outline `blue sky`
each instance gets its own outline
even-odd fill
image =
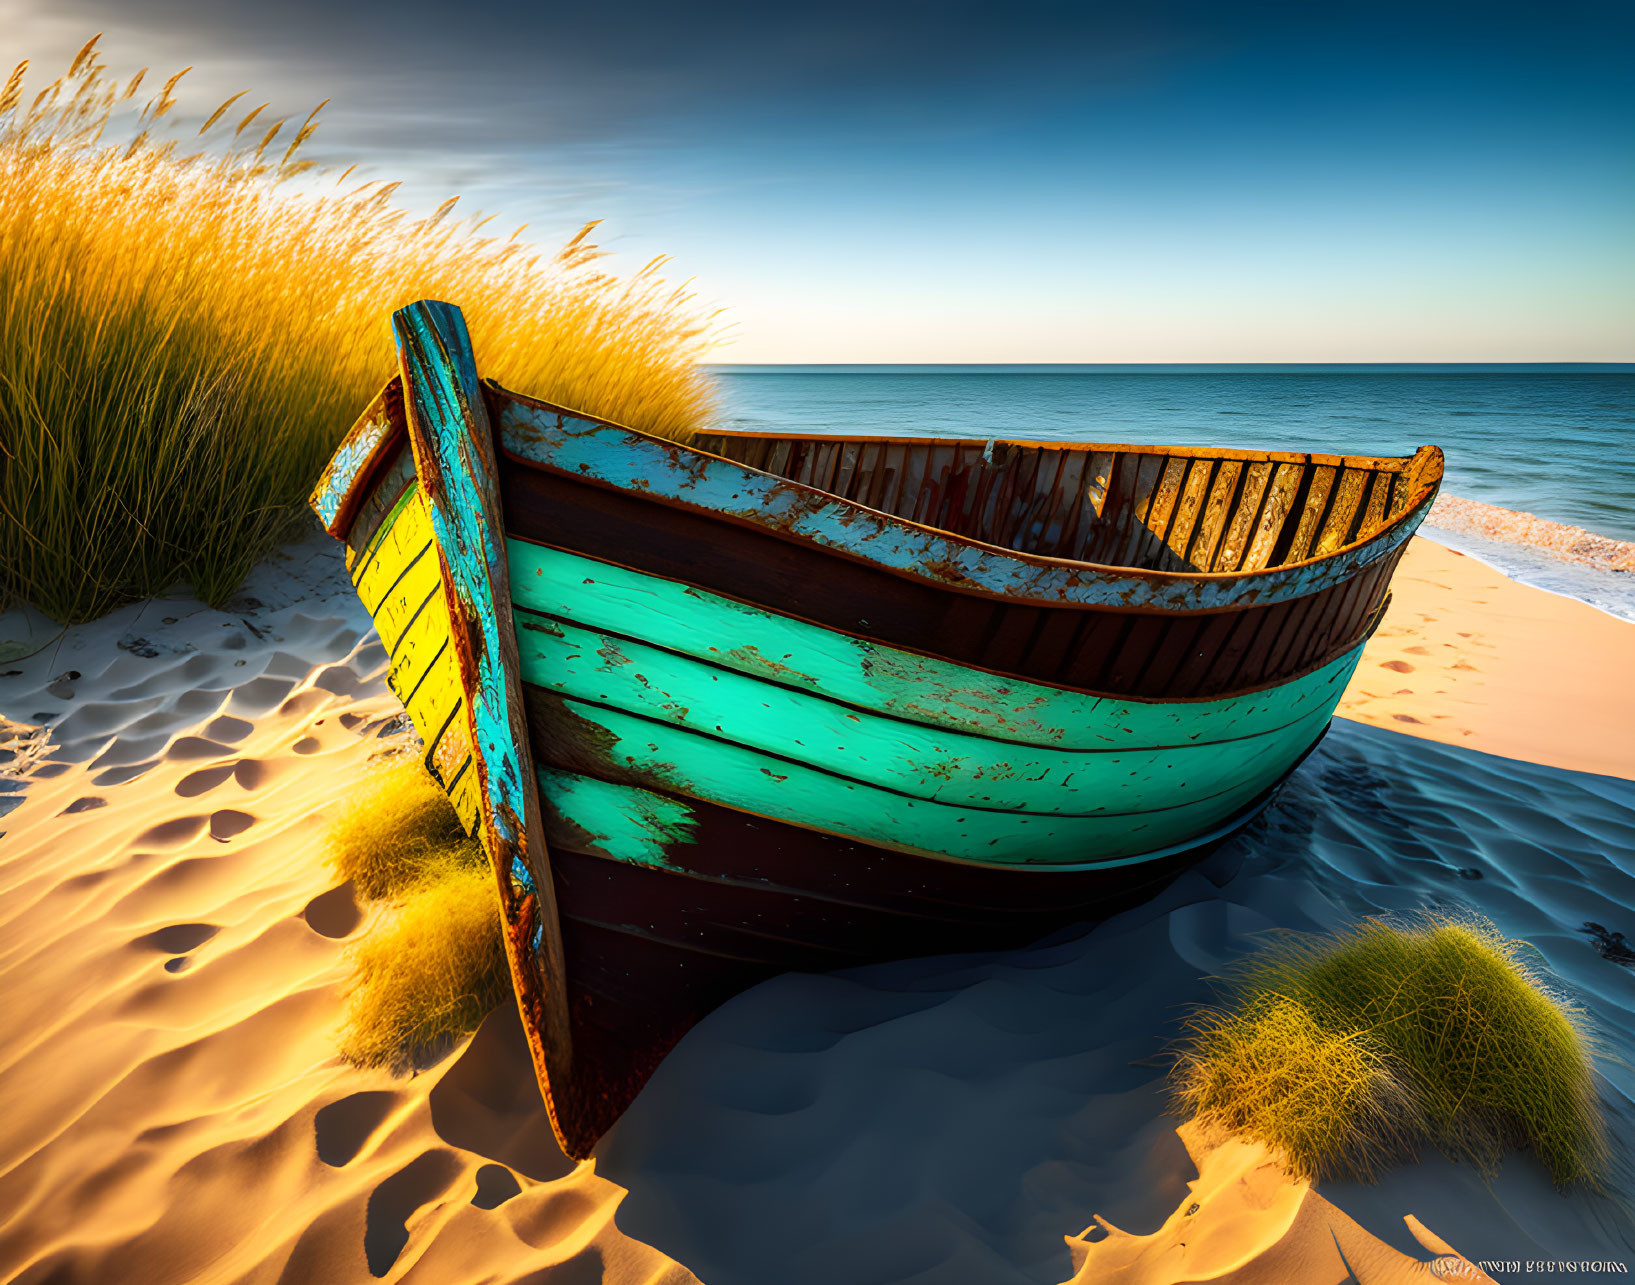
[[[449,193],[556,242],[590,218],[626,267],[661,253],[734,323],[722,361],[1627,361],[1635,359],[1635,80],[1628,63],[1635,11],[1630,5],[883,4],[846,0],[814,10],[746,5],[375,4],[372,0],[293,0],[275,5],[196,0],[0,0],[0,55],[55,68],[94,30],[113,69],[197,67],[186,83],[201,110],[242,87],[294,113],[327,96],[322,155],[407,184],[409,200],[428,206]]]

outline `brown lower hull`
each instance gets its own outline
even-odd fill
[[[783,971],[825,971],[884,960],[1021,947],[1068,925],[1090,926],[1150,897],[1222,843],[1267,803],[1271,792],[1241,812],[1230,826],[1184,851],[1127,865],[1080,870],[988,868],[902,853],[689,799],[698,827],[685,852],[690,870],[635,865],[586,851],[572,833],[547,823],[558,912],[566,957],[575,1069],[564,1086],[576,1095],[571,1115],[586,1142],[569,1150],[581,1156],[622,1113],[671,1048],[704,1016],[735,995]]]

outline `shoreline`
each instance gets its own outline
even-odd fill
[[[1394,577],[1390,605],[1337,709],[1337,716],[1415,736],[1510,758],[1635,780],[1635,676],[1635,626],[1584,602],[1513,580],[1472,557],[1434,542],[1434,535],[1413,540]]]

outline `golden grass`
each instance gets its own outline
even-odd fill
[[[364,900],[385,903],[362,937],[347,949],[352,972],[346,988],[346,1016],[338,1042],[342,1056],[358,1065],[403,1067],[422,1053],[440,1049],[474,1031],[484,1016],[511,993],[491,867],[479,843],[466,837],[446,796],[415,759],[405,759],[377,770],[364,781],[329,829],[326,858],[338,876],[351,879]]]
[[[1171,1078],[1177,1108],[1210,1118],[1282,1151],[1293,1170],[1312,1179],[1334,1175],[1373,1178],[1379,1166],[1427,1141],[1491,1174],[1509,1147],[1531,1147],[1559,1184],[1597,1181],[1607,1164],[1607,1149],[1582,1012],[1552,994],[1522,957],[1526,944],[1506,939],[1485,922],[1429,917],[1402,925],[1374,920],[1323,938],[1289,936],[1245,962],[1225,979],[1232,1003],[1194,1018]]]
[[[326,859],[338,878],[353,880],[358,895],[369,902],[398,895],[422,880],[425,871],[440,864],[449,852],[460,848],[466,837],[446,794],[414,758],[399,758],[369,772],[349,794],[344,808],[330,824],[326,836]]]
[[[25,99],[23,63],[0,91],[0,600],[23,598],[63,621],[83,620],[186,579],[209,602],[228,598],[250,567],[303,520],[305,495],[340,437],[396,367],[388,315],[417,298],[445,298],[466,312],[481,372],[519,390],[658,434],[683,437],[707,417],[712,390],[694,362],[709,340],[714,320],[657,276],[658,260],[624,282],[598,271],[589,226],[555,254],[483,233],[483,223],[451,218],[452,200],[421,220],[391,205],[396,184],[318,185],[299,151],[317,125],[317,111],[292,129],[230,99],[211,117],[191,151],[166,138],[180,73],[143,102],[140,75],[122,87],[110,80],[91,41],[62,78]]]
[[[484,1017],[510,994],[510,980],[502,942],[497,898],[490,870],[478,852],[478,862],[448,861],[408,891],[350,950],[353,975],[348,987],[346,1018],[338,1048],[344,1058],[358,1065],[401,1067],[423,1051],[436,1051],[474,1031]]]

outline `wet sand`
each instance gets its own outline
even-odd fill
[[[1608,1046],[1603,1089],[1620,1146],[1635,1143],[1635,953],[1635,817],[1628,667],[1635,627],[1514,583],[1422,540],[1398,574],[1396,602],[1348,694],[1344,719],[1252,829],[1142,908],[1025,950],[778,978],[726,1005],[687,1037],[589,1163],[573,1167],[552,1143],[513,1012],[496,1011],[475,1038],[411,1078],[344,1067],[333,1054],[345,944],[364,929],[363,914],[317,859],[323,821],[370,761],[405,744],[376,643],[326,540],[264,567],[228,612],[179,601],[137,606],[63,636],[9,616],[0,634],[40,649],[0,668],[0,945],[0,1280],[37,1282],[706,1281],[711,1285],[1064,1282],[1076,1271],[1066,1238],[1100,1215],[1134,1235],[1151,1235],[1190,1204],[1197,1173],[1163,1106],[1161,1052],[1187,1005],[1209,998],[1204,978],[1272,928],[1322,929],[1379,911],[1471,906],[1528,941],[1584,1002]],[[1394,1252],[1429,1260],[1401,1219],[1411,1212],[1469,1256],[1635,1260],[1629,1213],[1616,1202],[1555,1191],[1531,1159],[1513,1156],[1494,1183],[1432,1155],[1371,1187],[1325,1183],[1321,1197]]]

